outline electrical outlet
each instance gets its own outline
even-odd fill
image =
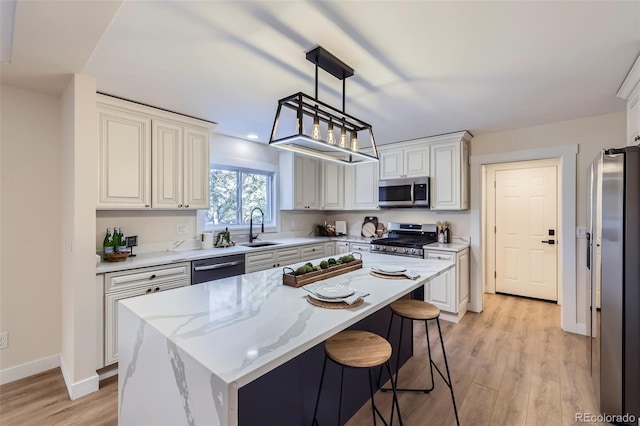
[[[586,236],[586,227],[581,226],[576,228],[576,237],[581,238],[585,238]]]
[[[176,234],[178,235],[182,235],[186,234],[186,230],[187,226],[186,224],[178,224],[176,228]]]
[[[0,349],[4,349],[8,347],[8,332],[1,332],[0,335]]]

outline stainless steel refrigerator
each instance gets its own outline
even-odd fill
[[[588,282],[591,290],[590,307],[592,341],[597,345],[591,353],[596,355],[594,376],[600,379],[600,412],[612,416],[634,415],[636,419],[640,416],[640,146],[626,148],[605,150],[592,164],[588,178],[591,186],[589,197],[587,247]],[[601,297],[599,319],[596,313],[596,296],[595,285],[599,278],[601,285]]]

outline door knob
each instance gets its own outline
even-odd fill
[[[552,245],[556,244],[555,243],[555,240],[543,240],[542,243],[546,243]]]

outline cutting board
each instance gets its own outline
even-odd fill
[[[371,216],[365,216],[362,226],[361,233],[362,237],[376,237],[376,232],[378,225],[378,218]]]

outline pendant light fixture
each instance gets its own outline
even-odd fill
[[[378,154],[371,125],[350,115],[345,112],[345,80],[354,74],[354,70],[320,46],[318,47],[306,53],[306,59],[315,64],[315,98],[299,92],[278,101],[278,105],[269,143],[275,147],[292,151],[304,155],[347,164],[357,164],[367,162],[378,161]],[[342,99],[342,111],[323,102],[318,99],[318,68],[321,68],[343,82]],[[334,126],[338,127],[340,134],[337,139]],[[309,134],[305,133],[304,128],[311,129]]]

